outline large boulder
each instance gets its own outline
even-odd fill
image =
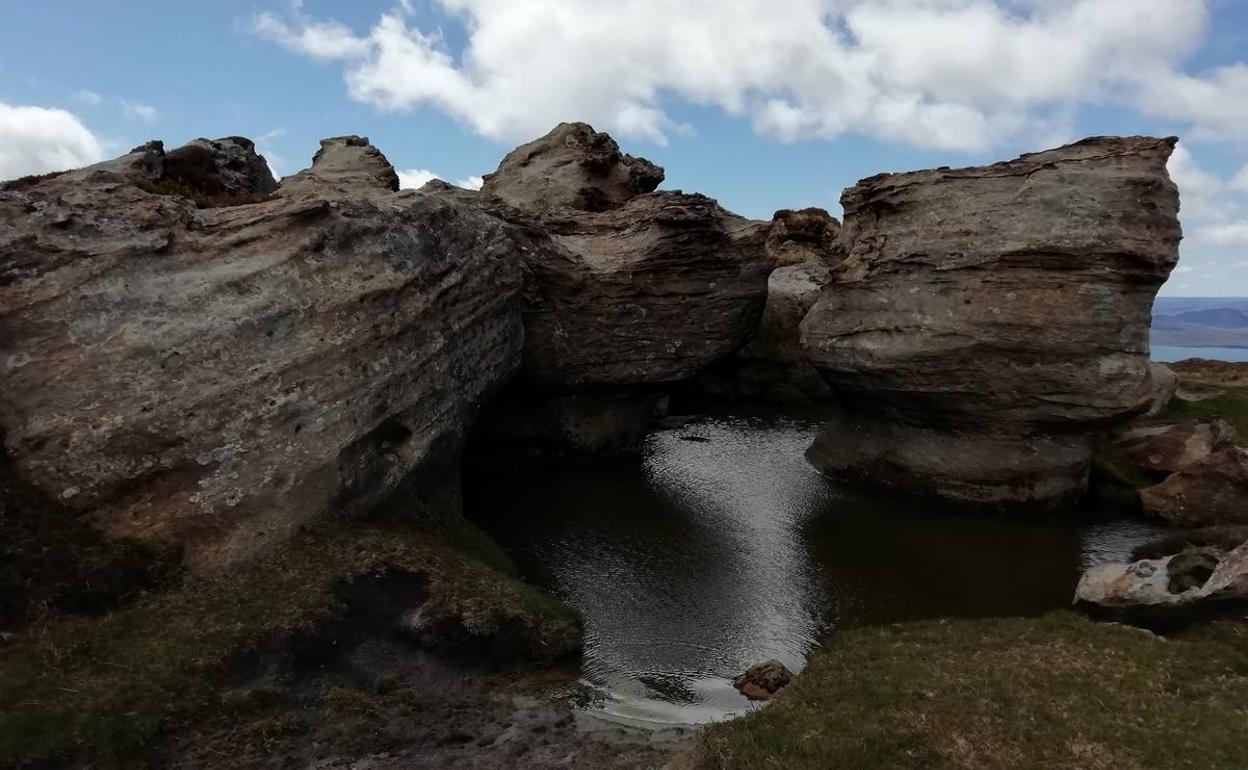
[[[214,140],[199,138],[165,154],[163,161],[163,178],[177,180],[202,193],[240,197],[268,195],[279,187],[263,156],[256,153],[254,143],[248,138],[234,136]]]
[[[823,430],[809,456],[824,471],[879,484],[920,490],[954,500],[990,504],[1032,503],[1050,505],[1078,497],[1086,488],[1091,452],[1087,435],[1146,411],[1151,403],[1148,332],[1152,299],[1176,262],[1179,239],[1178,192],[1165,170],[1175,139],[1097,137],[993,166],[875,176],[845,190],[842,238],[848,254],[835,283],[827,288],[802,324],[803,346],[845,407],[842,414]]]
[[[622,153],[617,143],[606,133],[594,131],[587,123],[560,123],[545,136],[517,148],[506,155],[497,171],[484,176],[483,191],[521,209],[547,211],[566,207],[577,210],[595,212],[616,208],[639,194],[652,192],[664,180],[664,170],[651,162]]]
[[[1248,524],[1248,447],[1234,446],[1215,451],[1199,461],[1185,466],[1159,484],[1140,490],[1140,496],[1145,513],[1164,518],[1173,523],[1189,526],[1202,526],[1224,524]]]
[[[0,191],[0,426],[13,468],[28,482],[110,533],[178,544],[196,566],[223,564],[248,556],[323,515],[354,515],[394,498],[413,514],[453,503],[456,452],[479,400],[518,367],[521,347],[519,231],[472,206],[434,193],[394,192],[393,170],[377,150],[357,136],[326,140],[311,169],[288,180],[273,198],[246,205],[199,208],[185,196],[156,194],[168,159],[159,143],[149,143],[120,159]]]
[[[1179,377],[1174,370],[1162,363],[1150,362],[1150,404],[1147,414],[1151,416],[1157,416],[1165,409],[1176,395],[1180,385]]]

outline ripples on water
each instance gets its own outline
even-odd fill
[[[814,431],[814,422],[786,418],[727,416],[702,418],[677,429],[657,431],[648,438],[642,461],[590,468],[555,468],[478,481],[466,489],[469,514],[508,549],[526,577],[564,597],[585,619],[584,682],[599,693],[593,708],[612,718],[639,723],[702,723],[745,712],[750,706],[732,687],[730,679],[753,663],[775,657],[797,672],[823,631],[829,628],[937,617],[1033,615],[1068,605],[1080,570],[1093,563],[1122,558],[1157,529],[1129,519],[1090,523],[1077,517],[993,518],[966,515],[920,503],[853,493],[818,475],[803,457]]]

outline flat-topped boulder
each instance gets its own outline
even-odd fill
[[[1090,451],[1087,436],[1146,411],[1152,403],[1148,337],[1152,300],[1178,259],[1178,193],[1165,168],[1177,140],[1142,137],[1098,137],[991,166],[882,175],[862,180],[842,195],[845,263],[802,324],[802,346],[844,405],[844,414],[825,428],[810,455],[822,470],[877,484],[913,489],[956,500],[990,504],[1031,503],[1047,505],[1078,497],[1086,488]]]

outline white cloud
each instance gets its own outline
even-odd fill
[[[1198,231],[1197,238],[1201,243],[1220,247],[1233,247],[1248,248],[1248,219],[1242,219],[1237,221],[1208,226]]]
[[[0,102],[0,179],[10,179],[28,175],[79,167],[103,160],[105,152],[102,142],[72,113],[61,109],[11,105]]]
[[[72,98],[85,104],[91,106],[98,106],[102,101],[100,94],[90,90],[79,90],[72,94]]]
[[[127,101],[123,101],[122,104],[124,113],[127,118],[148,123],[152,123],[158,120],[160,116],[158,110],[152,106],[141,103]]]
[[[401,189],[418,189],[434,179],[444,179],[438,173],[425,169],[409,169],[405,170],[397,170]],[[451,182],[454,186],[474,190],[480,190],[484,181],[481,176],[471,176],[465,179]]]
[[[720,108],[733,115],[751,118],[758,131],[788,140],[809,136],[834,137],[850,131],[933,149],[982,150],[1016,135],[1065,134],[1072,106],[1090,102],[1124,102],[1191,123],[1204,136],[1248,136],[1246,67],[1227,67],[1201,79],[1184,73],[1179,63],[1200,45],[1209,19],[1205,0],[689,0],[677,3],[666,0],[432,0],[463,25],[467,46],[451,51],[441,31],[404,5],[382,15],[368,31],[355,31],[339,21],[306,18],[297,6],[288,17],[265,12],[252,20],[255,32],[305,56],[342,62],[350,97],[388,111],[434,106],[488,137],[513,141],[539,136],[560,120],[582,119],[623,135],[658,141],[681,128],[664,109],[669,98]]]

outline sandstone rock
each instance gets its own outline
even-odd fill
[[[1178,375],[1170,368],[1162,364],[1150,362],[1149,372],[1151,389],[1150,406],[1147,415],[1155,416],[1161,413],[1177,393],[1180,383]]]
[[[735,216],[704,195],[652,191],[663,172],[646,161],[621,154],[613,140],[583,124],[561,124],[548,135],[509,154],[478,194],[438,184],[425,187],[454,195],[522,228],[528,237],[522,249],[525,272],[524,312],[525,344],[521,371],[504,402],[513,417],[503,418],[498,408],[482,424],[484,444],[501,445],[523,440],[548,448],[618,451],[640,439],[661,389],[686,381],[708,365],[740,348],[756,326],[767,298],[767,276],[774,265],[765,248],[769,224]]]
[[[1084,573],[1076,589],[1075,604],[1084,609],[1147,624],[1163,624],[1188,622],[1204,615],[1242,607],[1248,599],[1248,541],[1228,552],[1214,547],[1191,548],[1156,559],[1146,559],[1127,564],[1110,564],[1093,567]]]
[[[1201,526],[1217,524],[1248,524],[1248,447],[1230,447],[1216,451],[1199,461],[1184,467],[1161,483],[1140,491],[1144,512],[1187,526]]]
[[[244,137],[227,137],[215,140],[200,138],[167,153],[163,160],[163,178],[182,180],[193,189],[206,194],[242,197],[270,194],[279,187],[264,158],[256,153],[254,143]]]
[[[664,169],[646,160],[621,153],[619,146],[608,134],[597,132],[586,123],[561,123],[547,135],[515,149],[506,156],[496,172],[484,176],[483,191],[521,209],[543,211],[566,207],[578,210],[594,212],[615,208],[637,195],[653,191],[664,178]]]
[[[812,207],[796,211],[786,209],[775,212],[767,241],[768,250],[778,266],[797,265],[810,265],[834,268],[844,259],[844,251],[838,240],[841,230],[840,223],[824,209]]]
[[[790,683],[794,675],[779,661],[773,659],[750,667],[747,671],[734,679],[733,684],[741,693],[751,700],[769,700]]]
[[[1152,426],[1146,425],[1126,429],[1117,438],[1118,445],[1128,457],[1147,470],[1170,473],[1204,460],[1214,452],[1233,446],[1235,435],[1234,429],[1222,419],[1206,420],[1194,419],[1168,425]]]
[[[844,404],[845,412],[823,431],[810,456],[824,470],[890,486],[921,489],[949,499],[991,504],[1032,503],[1049,505],[1078,497],[1085,490],[1090,448],[1086,435],[1147,411],[1150,400],[1148,329],[1152,298],[1175,264],[1180,236],[1177,190],[1165,170],[1175,139],[1101,137],[987,167],[875,176],[845,191],[842,236],[848,255],[835,283],[827,288],[802,324],[802,345]]]
[[[831,399],[832,390],[809,361],[800,343],[800,324],[832,277],[832,268],[809,264],[780,267],[773,271],[768,281],[768,296],[761,321],[750,340],[733,355],[712,366],[698,376],[696,386],[701,393],[717,399],[761,401],[788,404],[807,404]]]
[[[397,493],[413,514],[443,503],[462,435],[483,394],[501,383],[519,363],[522,334],[517,300],[522,281],[515,257],[520,232],[472,207],[433,193],[391,192],[398,182],[381,153],[357,137],[326,140],[311,169],[287,180],[276,198],[255,204],[199,209],[186,198],[147,193],[134,182],[162,174],[164,155],[159,143],[145,145],[122,158],[0,193],[0,423],[8,453],[21,477],[113,534],[176,543],[199,565],[227,563],[254,553],[320,516],[362,513]]]

